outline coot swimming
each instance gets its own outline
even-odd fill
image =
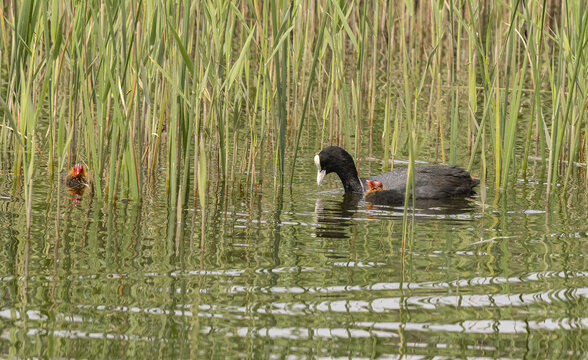
[[[69,190],[77,194],[81,195],[84,191],[89,189],[93,193],[93,182],[91,177],[86,172],[83,165],[77,162],[68,174],[63,178],[63,182]]]
[[[317,182],[320,186],[326,174],[334,172],[340,177],[346,193],[364,193],[370,189],[367,180],[374,180],[379,181],[376,192],[372,195],[384,196],[388,193],[394,193],[396,198],[405,193],[407,174],[407,168],[398,169],[378,175],[360,178],[356,169],[354,161],[350,154],[340,147],[334,146],[328,146],[313,158],[317,167]],[[465,196],[475,194],[473,188],[480,183],[479,179],[472,178],[468,171],[454,165],[431,165],[415,167],[414,194],[415,199],[439,199],[458,196]]]

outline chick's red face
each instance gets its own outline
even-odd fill
[[[83,165],[78,163],[74,165],[73,172],[74,176],[79,176],[83,174],[84,170]]]

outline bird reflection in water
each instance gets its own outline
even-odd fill
[[[329,200],[318,198],[315,205],[315,220],[317,224],[315,236],[323,238],[349,238],[351,233],[347,230],[358,223],[361,217],[372,218],[379,218],[383,220],[402,220],[404,209],[403,203],[405,194],[398,191],[392,191],[381,188],[381,184],[375,183],[365,194],[345,193],[341,201]],[[455,220],[455,216],[472,214],[478,207],[477,203],[469,197],[452,197],[454,198],[438,199],[416,200],[413,208],[411,199],[409,206],[409,212],[414,214],[418,221],[437,220],[447,217],[447,220]],[[373,193],[379,195],[372,198]]]
[[[333,238],[349,238],[349,234],[347,233],[347,229],[354,224],[353,218],[357,211],[358,205],[362,198],[362,194],[346,193],[343,197],[342,201],[317,199],[315,205],[315,223],[318,224],[315,235],[318,237]]]

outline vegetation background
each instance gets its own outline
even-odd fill
[[[168,201],[172,207],[196,198],[205,206],[208,183],[213,179],[230,191],[259,188],[264,173],[275,173],[273,186],[280,189],[292,182],[299,150],[305,146],[317,151],[326,144],[338,142],[357,154],[362,153],[361,136],[380,137],[385,150],[384,169],[397,154],[407,154],[411,165],[422,143],[434,144],[438,162],[454,162],[459,152],[469,153],[469,165],[482,179],[482,200],[487,180],[503,190],[516,176],[525,176],[529,157],[540,158],[546,169],[549,194],[558,183],[564,192],[570,181],[580,174],[586,183],[588,54],[588,8],[585,1],[519,0],[506,2],[452,1],[241,1],[60,1],[8,0],[0,6],[0,167],[13,171],[30,204],[36,164],[46,164],[59,187],[59,173],[76,161],[85,163],[94,174],[96,196],[111,201],[124,196],[140,202],[144,187],[164,167],[168,186]]]
[[[309,1],[211,0],[1,0],[0,11],[0,355],[11,358],[141,358],[150,353],[160,358],[280,358],[284,357],[396,358],[400,356],[432,358],[586,358],[588,340],[586,302],[588,292],[587,167],[588,4],[586,0]],[[315,186],[313,156],[327,144],[339,144],[353,154],[364,174],[382,172],[399,162],[456,163],[480,178],[479,197],[428,209],[411,208],[411,217],[396,207],[380,208],[341,202],[341,190],[320,192]],[[95,177],[95,197],[68,199],[59,178],[76,162],[82,162]]]

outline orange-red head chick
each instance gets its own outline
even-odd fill
[[[368,189],[367,193],[371,193],[384,190],[382,182],[378,180],[367,180]]]
[[[65,185],[71,190],[78,192],[93,188],[93,183],[91,177],[87,174],[83,165],[77,162],[71,170],[63,179]]]
[[[85,170],[82,164],[78,163],[76,164],[75,164],[71,171],[69,175],[73,178],[77,178],[78,179],[83,178],[87,177],[86,176]]]

